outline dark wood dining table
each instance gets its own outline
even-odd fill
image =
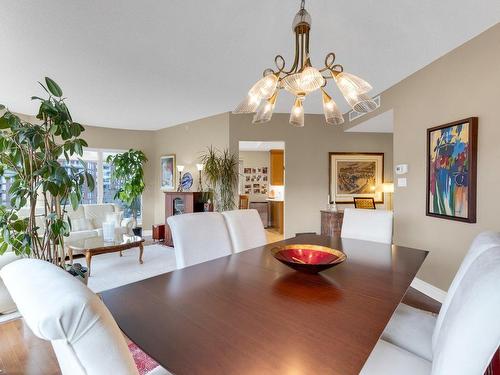
[[[358,374],[427,255],[427,251],[379,243],[314,235],[303,235],[164,274],[103,292],[102,297],[123,332],[145,352],[173,374],[180,375],[215,374],[219,375],[276,374]],[[347,259],[344,263],[315,275],[300,273],[275,260],[270,251],[275,246],[297,243],[328,246],[345,252]]]

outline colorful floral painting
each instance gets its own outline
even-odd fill
[[[473,119],[465,120],[430,129],[428,133],[428,180],[427,213],[432,216],[441,216],[469,222],[471,217],[475,215],[475,160],[477,124]]]

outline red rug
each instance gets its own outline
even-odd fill
[[[128,345],[129,350],[133,357],[135,363],[140,375],[147,375],[151,371],[156,368],[159,364],[145,353],[134,343],[131,341]]]

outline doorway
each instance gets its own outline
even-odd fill
[[[249,208],[256,209],[260,214],[266,233],[269,242],[276,242],[284,239],[285,223],[284,217],[285,201],[285,142],[281,141],[239,141],[239,159],[240,179],[239,184],[240,204],[241,208]]]

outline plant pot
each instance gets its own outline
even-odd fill
[[[132,229],[133,232],[135,236],[143,237],[142,236],[142,227],[136,227]]]

